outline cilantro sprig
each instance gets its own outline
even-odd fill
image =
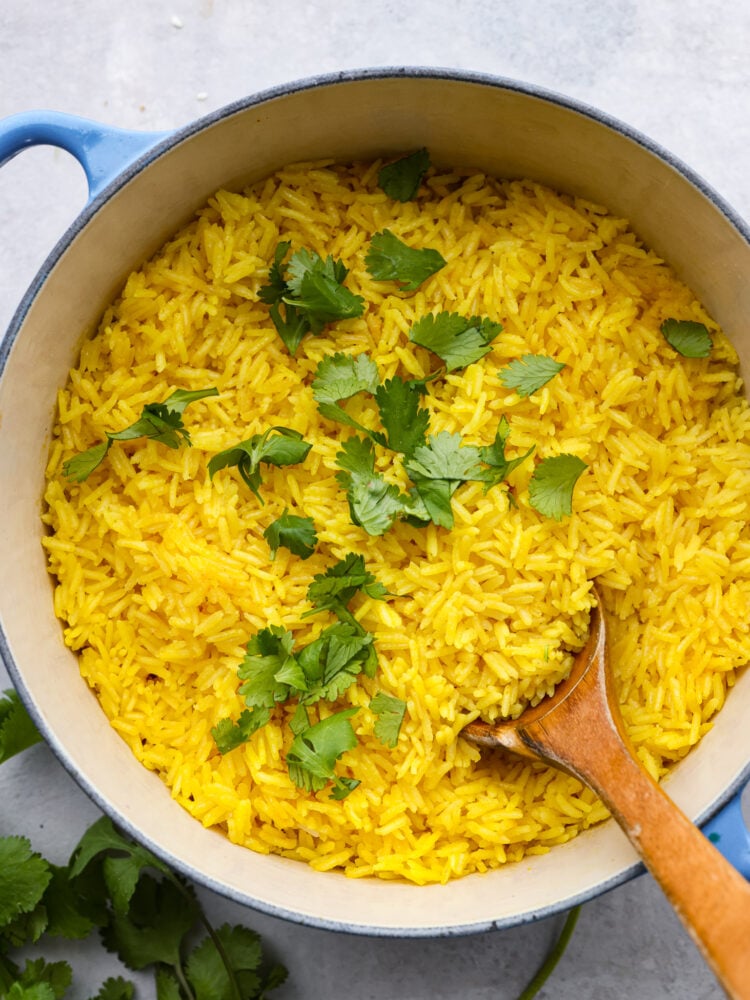
[[[354,356],[339,353],[321,360],[312,385],[313,394],[323,415],[360,431],[363,436],[354,435],[343,442],[336,458],[338,468],[337,481],[346,493],[352,521],[374,537],[389,530],[397,518],[423,523],[430,521],[447,528],[454,526],[450,500],[460,484],[471,480],[483,482],[488,489],[504,481],[534,450],[511,460],[504,456],[510,428],[506,419],[501,420],[493,444],[485,447],[466,446],[460,435],[446,432],[428,436],[430,414],[421,404],[429,379],[405,380],[398,375],[380,384],[377,366],[366,354]],[[361,393],[369,394],[375,401],[383,431],[367,427],[344,410],[339,401]],[[376,445],[386,447],[400,457],[411,484],[405,494],[377,468]]]
[[[262,434],[254,435],[218,453],[211,458],[208,464],[209,475],[211,479],[221,470],[230,467],[237,467],[242,478],[262,504],[263,502],[259,490],[262,480],[260,465],[265,464],[282,467],[303,462],[311,447],[298,431],[282,426],[274,426],[269,428]]]
[[[270,316],[279,335],[290,353],[294,355],[303,337],[308,333],[319,334],[326,325],[337,320],[356,318],[364,312],[364,300],[343,285],[349,271],[345,265],[331,256],[323,259],[317,252],[302,248],[292,254],[284,270],[284,261],[291,247],[289,240],[277,244],[267,284],[259,289],[259,298],[270,306]]]
[[[172,449],[177,449],[182,444],[191,445],[191,440],[183,421],[184,409],[192,402],[200,399],[220,395],[215,387],[199,390],[175,390],[163,403],[150,403],[145,405],[138,420],[121,431],[107,433],[104,441],[64,462],[63,473],[68,480],[82,483],[104,460],[113,442],[133,440],[144,437],[163,444]]]
[[[428,349],[440,357],[449,372],[469,365],[478,361],[490,352],[492,342],[502,331],[502,325],[485,317],[474,316],[466,318],[454,313],[444,311],[436,314],[427,314],[415,323],[409,334],[409,338],[412,342]]]
[[[236,1000],[260,1000],[286,980],[286,969],[266,962],[259,936],[247,927],[224,925],[216,930],[207,919],[192,888],[151,853],[123,836],[105,816],[86,830],[66,866],[55,866],[34,851],[26,837],[0,837],[0,995],[17,1000],[53,1000],[64,997],[72,981],[72,968],[67,961],[49,962],[41,958],[27,958],[23,967],[12,956],[13,950],[38,943],[44,935],[62,936],[70,941],[84,939],[97,929],[105,946],[131,970],[154,968],[157,995],[166,1000],[211,1000],[218,997]],[[105,981],[94,1000],[133,1000],[134,985],[122,977],[111,977]],[[198,924],[205,935],[196,941]]]
[[[344,752],[357,744],[350,721],[357,709],[348,709],[311,723],[307,709],[320,702],[332,703],[340,698],[362,672],[372,678],[377,668],[373,636],[362,627],[348,606],[359,591],[374,600],[386,599],[387,591],[366,568],[362,555],[350,553],[323,573],[315,575],[306,595],[312,606],[304,617],[325,612],[333,613],[337,620],[323,629],[315,639],[298,649],[291,631],[272,625],[261,630],[249,640],[244,658],[238,669],[238,678],[243,682],[238,690],[246,705],[236,722],[225,717],[211,731],[219,752],[225,754],[240,746],[269,721],[276,705],[296,701],[296,710],[291,725],[295,738],[287,754],[287,763],[291,781],[304,790],[316,792],[332,781],[332,798],[341,799],[360,783],[356,780],[335,774],[335,764]]]
[[[446,266],[446,261],[437,250],[430,248],[412,248],[387,229],[373,235],[365,261],[370,276],[379,281],[395,280],[403,291],[414,291],[428,278]]]

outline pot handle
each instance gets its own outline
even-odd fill
[[[37,145],[52,145],[68,151],[79,161],[87,177],[90,202],[123,170],[172,133],[135,131],[113,127],[70,114],[44,110],[16,114],[0,120],[0,166],[25,149]]]
[[[712,819],[702,827],[703,832],[716,847],[745,878],[750,880],[750,832],[744,820],[741,801],[744,789],[740,789],[733,799]]]

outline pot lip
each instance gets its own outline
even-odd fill
[[[710,184],[680,159],[636,129],[590,104],[531,83],[482,72],[431,66],[384,66],[319,74],[266,88],[252,95],[234,101],[171,132],[120,171],[101,192],[89,201],[51,250],[24,295],[4,334],[0,330],[0,375],[2,379],[12,347],[33,302],[59,259],[77,236],[118,190],[157,159],[194,135],[248,109],[304,91],[370,80],[403,79],[433,79],[480,85],[524,95],[582,115],[628,138],[674,169],[709,200],[749,245],[750,226]],[[358,924],[307,915],[254,898],[201,872],[146,836],[79,773],[65,749],[46,724],[26,688],[0,622],[0,654],[19,696],[60,763],[104,814],[116,818],[118,826],[181,874],[223,897],[273,917],[324,930],[387,938],[431,938],[464,936],[523,925],[550,917],[601,895],[646,871],[642,863],[637,861],[579,893],[516,915],[461,924],[437,923],[433,926],[403,927]],[[750,778],[750,761],[696,820],[699,825],[714,816]]]

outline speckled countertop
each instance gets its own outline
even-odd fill
[[[80,114],[126,128],[173,129],[233,100],[293,79],[342,69],[400,65],[452,67],[490,73],[536,84],[595,106],[637,128],[692,166],[746,218],[750,217],[750,59],[750,7],[707,0],[587,0],[565,4],[549,0],[454,0],[450,3],[341,0],[325,3],[308,0],[83,0],[2,0],[0,7],[0,116],[43,107]],[[281,1000],[491,1000],[513,1000],[558,932],[562,918],[554,917],[528,926],[460,939],[417,941],[356,938],[292,924],[249,911],[202,890],[201,896],[212,917],[252,925],[290,969],[290,982],[274,994]],[[569,950],[541,996],[558,1000],[708,1000],[723,995],[651,879],[645,875],[585,905]],[[44,257],[86,201],[85,179],[76,161],[57,150],[33,148],[0,169],[0,333],[4,329]],[[51,859],[61,863],[97,811],[43,744],[0,768],[0,834],[24,833]],[[102,979],[121,970],[94,942],[75,954],[61,945],[56,956],[72,958],[77,970],[74,1000],[94,993]],[[150,978],[140,976],[140,998],[154,996]],[[9,686],[0,666],[0,688]],[[2,586],[13,586],[6,571]]]

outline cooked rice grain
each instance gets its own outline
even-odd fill
[[[142,763],[162,776],[176,799],[206,826],[219,826],[238,844],[303,860],[322,871],[338,868],[350,875],[440,882],[548,850],[605,817],[605,809],[582,784],[561,771],[481,754],[458,737],[469,719],[513,715],[554,688],[586,635],[595,577],[615,618],[613,661],[625,720],[641,761],[659,777],[704,735],[750,651],[750,546],[747,535],[750,489],[750,413],[742,397],[735,352],[693,296],[627,226],[602,208],[528,182],[494,180],[472,172],[431,173],[417,203],[393,203],[376,187],[377,164],[348,167],[320,163],[291,166],[242,193],[222,191],[150,261],[130,276],[60,394],[46,490],[47,552],[65,637],[110,721]],[[573,516],[556,523],[528,506],[529,462],[511,476],[518,507],[510,506],[504,489],[466,483],[454,496],[455,529],[400,525],[376,540],[350,522],[346,498],[335,482],[335,457],[346,431],[320,417],[309,386],[318,361],[334,351],[371,353],[383,377],[427,375],[436,359],[408,342],[408,329],[421,315],[446,309],[502,322],[504,330],[484,360],[430,387],[431,432],[460,431],[471,444],[489,444],[502,414],[511,421],[510,455],[537,446],[534,460],[569,451],[589,464],[575,489]],[[385,603],[361,599],[355,613],[375,636],[381,669],[374,682],[362,677],[340,703],[355,706],[359,748],[344,755],[338,769],[362,781],[344,802],[300,792],[290,783],[283,757],[291,739],[285,707],[247,745],[220,757],[211,736],[212,725],[242,710],[236,671],[249,637],[268,624],[283,625],[305,643],[324,623],[301,619],[310,580],[351,550],[364,553],[368,567],[395,596]],[[341,258],[350,270],[346,284],[368,302],[365,314],[305,339],[295,359],[287,354],[258,295],[278,241]],[[174,388],[217,387],[221,396],[193,403],[184,416],[194,444],[174,452],[147,440],[113,445],[103,465],[82,485],[64,482],[61,462],[138,418],[143,404],[164,399]],[[313,445],[302,466],[265,469],[262,506],[232,470],[207,478],[210,455],[273,424],[293,427]],[[448,265],[410,296],[368,276],[363,260],[373,233],[388,227],[411,245],[438,248]],[[273,563],[261,532],[286,509],[315,518],[320,545],[306,562],[281,549]],[[525,353],[548,354],[567,366],[552,382],[525,400],[500,384],[497,369]],[[667,316],[706,322],[715,339],[709,360],[681,359],[658,329]],[[375,737],[368,702],[377,689],[407,701],[398,748],[389,751]]]

